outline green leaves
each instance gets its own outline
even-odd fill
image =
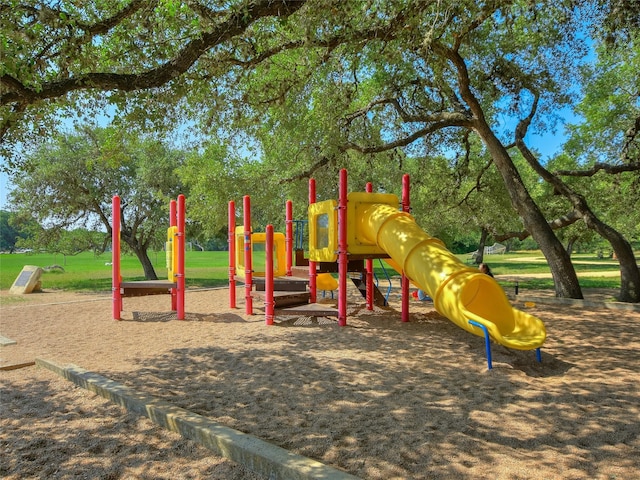
[[[120,114],[134,116],[144,109],[149,96],[138,93],[130,94],[125,92],[147,91],[154,101],[145,110],[155,112],[155,127],[172,128],[175,115],[162,122],[160,112],[174,109],[193,88],[193,80],[207,82],[218,68],[218,62],[196,64],[211,53],[213,57],[234,45],[252,25],[264,18],[290,15],[303,6],[305,2],[273,1],[192,2],[124,0],[115,2],[59,2],[53,6],[45,2],[22,2],[0,10],[0,29],[2,33],[3,57],[13,60],[4,67],[1,79],[0,108],[2,112],[0,135],[4,155],[18,157],[18,144],[38,137],[39,132],[33,127],[40,123],[54,122],[57,111],[49,106],[57,107],[74,92],[85,92],[81,98],[95,108],[107,98],[121,109]],[[104,96],[104,92],[120,92],[120,95]],[[79,108],[73,112],[81,117],[83,109]],[[30,114],[40,119],[34,123]]]
[[[31,216],[44,227],[46,234],[40,237],[45,247],[51,238],[60,239],[70,231],[82,227],[92,231],[110,231],[111,201],[113,195],[120,195],[122,200],[123,239],[138,255],[146,255],[146,249],[152,244],[160,242],[168,225],[168,202],[183,190],[175,172],[182,162],[182,155],[150,137],[140,137],[113,127],[103,128],[86,127],[71,134],[60,134],[45,142],[27,158],[31,169],[11,178],[15,186],[10,199],[23,215]]]

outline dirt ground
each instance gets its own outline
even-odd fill
[[[187,320],[179,322],[170,311],[168,296],[125,298],[122,322],[111,320],[111,297],[48,291],[24,296],[0,295],[0,335],[18,343],[0,347],[0,368],[30,362],[38,357],[79,366],[224,424],[366,479],[638,479],[640,468],[640,314],[636,311],[513,301],[515,305],[543,319],[548,335],[539,364],[533,352],[514,351],[493,345],[493,370],[487,370],[484,339],[465,332],[437,314],[430,303],[411,300],[411,322],[401,323],[399,296],[392,292],[390,307],[367,311],[356,290],[349,290],[348,327],[340,327],[330,318],[279,317],[276,325],[267,327],[256,303],[256,315],[245,315],[242,290],[238,291],[238,309],[229,308],[228,289],[189,291],[186,296]],[[0,371],[0,477],[7,479],[49,478],[154,479],[255,479],[249,471],[106,401],[37,366]],[[611,292],[599,292],[599,298],[611,298]]]

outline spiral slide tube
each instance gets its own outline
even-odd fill
[[[532,350],[541,347],[546,337],[545,326],[540,319],[512,307],[503,290],[493,278],[465,265],[446,249],[441,241],[426,234],[415,222],[411,215],[386,204],[373,204],[363,212],[358,227],[358,234],[365,240],[376,244],[401,266],[405,274],[412,282],[431,296],[436,310],[460,327],[477,336],[484,336],[484,332],[468,322],[472,320],[484,326],[494,341],[509,348],[521,350]]]

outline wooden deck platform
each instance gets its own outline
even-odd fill
[[[309,304],[310,294],[308,290],[309,278],[305,275],[309,272],[298,268],[296,270],[297,276],[278,277],[274,278],[274,315],[298,315],[312,317],[338,317],[338,310],[331,306],[317,303],[313,304]],[[264,303],[265,297],[265,277],[252,277],[253,290],[252,295],[255,301],[254,304]],[[235,278],[236,282],[244,283],[244,276],[237,275]]]
[[[121,293],[123,297],[143,296],[147,295],[166,294],[170,293],[171,289],[177,288],[177,283],[166,280],[144,280],[146,281],[122,282],[120,283]]]
[[[288,277],[274,277],[274,291],[307,291],[307,287],[309,283],[309,279],[300,277],[286,276]],[[255,285],[256,291],[265,291],[265,277],[254,277],[251,282]]]
[[[326,305],[316,303],[312,304],[300,305],[287,308],[276,308],[274,314],[275,315],[302,315],[312,317],[332,316],[336,317],[338,316],[338,312],[337,308]]]
[[[308,305],[310,298],[310,293],[307,291],[302,292],[298,291],[274,291],[274,308],[277,309],[300,305]],[[264,303],[265,297],[264,291],[257,291],[251,295],[260,302]]]

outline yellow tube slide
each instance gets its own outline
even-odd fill
[[[524,350],[530,350],[542,346],[546,337],[546,331],[543,323],[540,319],[512,307],[503,290],[493,278],[465,265],[446,249],[443,242],[426,234],[415,222],[412,216],[389,205],[373,204],[360,217],[357,227],[364,241],[373,242],[385,251],[402,269],[407,277],[422,290],[426,291],[433,300],[435,309],[441,314],[462,328],[478,336],[485,336],[481,329],[468,323],[473,320],[485,326],[494,341],[509,348]]]

